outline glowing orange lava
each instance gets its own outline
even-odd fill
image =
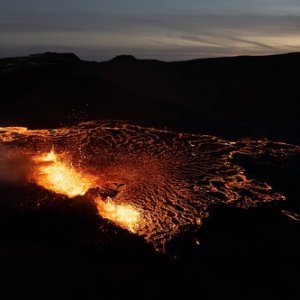
[[[114,203],[110,197],[108,197],[106,202],[98,198],[95,200],[96,202],[99,213],[102,217],[108,219],[112,221],[121,227],[135,233],[141,223],[141,214],[131,205],[118,205]]]
[[[0,127],[1,138],[0,138],[2,142],[8,142],[12,141],[15,134],[26,134],[26,133],[28,129],[25,127]]]
[[[91,188],[93,187],[93,178],[87,175],[84,175],[76,171],[72,166],[72,165],[64,161],[57,156],[53,150],[51,152],[34,157],[33,160],[38,163],[37,166],[37,170],[33,174],[33,178],[36,183],[41,186],[56,193],[65,195],[71,198],[76,196],[83,195]]]
[[[95,179],[89,175],[80,173],[79,171],[74,169],[68,161],[58,156],[53,150],[48,153],[43,154],[33,157],[33,161],[37,164],[37,170],[33,171],[32,179],[39,185],[58,194],[62,194],[72,198],[76,196],[83,196],[91,188],[95,187]],[[105,201],[98,197],[94,200],[97,206],[99,214],[103,217],[110,220],[119,226],[134,233],[140,224],[141,218],[140,212],[139,212],[131,205],[119,204],[115,204],[109,196]]]
[[[292,157],[300,154],[300,146],[265,139],[255,140],[247,138],[235,141],[231,141],[208,135],[181,133],[152,128],[147,128],[115,121],[93,121],[60,128],[31,130],[24,127],[0,127],[0,161],[9,158],[8,167],[15,156],[24,157],[25,175],[20,176],[22,181],[27,175],[29,180],[55,193],[65,195],[70,198],[83,195],[85,200],[93,202],[98,214],[119,226],[144,238],[154,246],[156,250],[163,251],[166,243],[183,230],[192,226],[200,226],[209,215],[210,205],[224,204],[242,208],[256,207],[261,203],[285,200],[285,196],[277,192],[266,182],[260,180],[259,170],[247,175],[247,169],[243,166],[257,162],[265,164],[275,163],[288,169]],[[299,219],[298,215],[288,211],[283,212],[293,220]],[[46,152],[52,146],[57,152]],[[10,177],[5,173],[3,178]]]

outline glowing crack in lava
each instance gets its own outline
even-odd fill
[[[285,196],[275,192],[269,184],[247,177],[245,169],[235,159],[238,155],[257,161],[269,159],[280,163],[287,157],[300,153],[300,147],[280,142],[275,142],[265,139],[260,140],[242,139],[234,142],[207,135],[179,133],[151,128],[146,128],[120,122],[106,122],[98,121],[78,124],[77,126],[45,130],[30,130],[26,128],[12,127],[0,128],[0,149],[22,153],[32,160],[33,165],[29,180],[56,193],[66,195],[71,198],[80,195],[86,195],[86,201],[94,201],[99,215],[112,221],[117,225],[143,237],[157,249],[162,250],[166,242],[191,225],[200,226],[202,219],[208,217],[208,208],[212,205],[222,203],[243,208],[254,207],[261,203],[284,200]],[[88,196],[89,189],[99,191],[92,197]],[[55,149],[55,153],[49,150]]]

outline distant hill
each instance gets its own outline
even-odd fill
[[[279,138],[300,141],[299,94],[300,53],[266,56],[246,56],[195,60],[178,62],[165,62],[153,60],[141,60],[129,55],[119,56],[109,61],[100,63],[83,61],[73,54],[61,53],[48,53],[31,55],[27,57],[0,59],[1,104],[0,125],[21,125],[37,127],[57,126],[62,122],[79,119],[122,119],[131,120],[152,126],[166,126],[179,130],[218,134],[229,137],[248,136]]]

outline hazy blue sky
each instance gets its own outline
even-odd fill
[[[73,52],[84,59],[103,60],[109,59],[118,54],[132,54],[140,58],[153,58],[167,60],[176,60],[205,57],[251,54],[267,54],[300,51],[300,0],[162,0],[21,0],[0,0],[0,56],[4,57],[48,51]]]

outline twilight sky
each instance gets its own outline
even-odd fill
[[[139,58],[152,58],[166,60],[180,60],[207,57],[241,55],[256,55],[300,51],[300,0],[0,0],[0,57],[16,56],[48,51],[67,52],[75,52],[81,59],[96,60],[106,60],[120,54],[132,54]]]

